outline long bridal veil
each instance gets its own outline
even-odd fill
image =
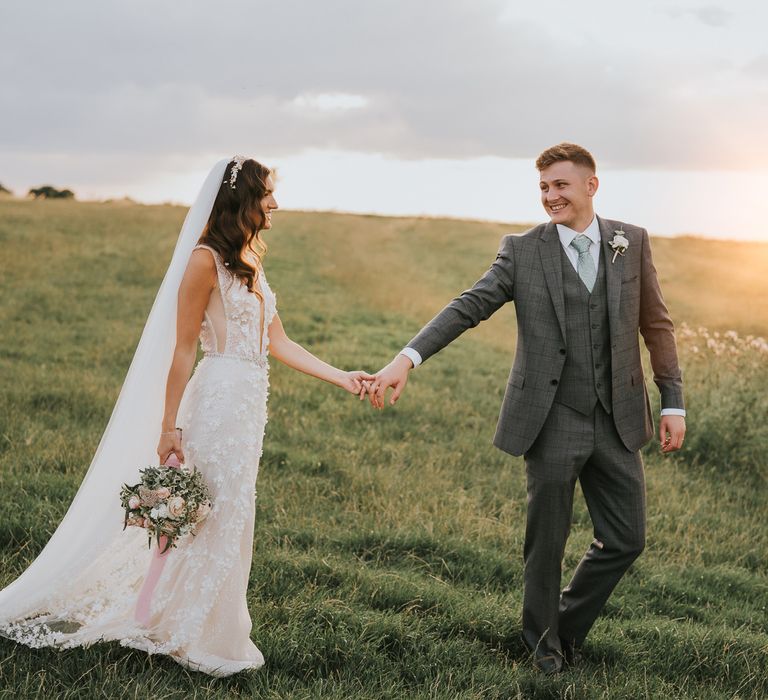
[[[66,515],[46,546],[22,575],[0,592],[0,635],[5,624],[47,611],[46,602],[64,582],[71,580],[111,547],[115,547],[123,527],[123,514],[117,497],[121,483],[138,481],[139,469],[157,462],[156,448],[164,407],[165,383],[175,344],[175,328],[178,290],[190,256],[207,222],[230,159],[217,162],[209,173],[196,200],[186,216],[168,269],[161,284],[109,421],[84,479]]]

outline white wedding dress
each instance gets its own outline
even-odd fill
[[[134,617],[138,595],[154,552],[148,551],[146,531],[133,526],[122,531],[122,513],[118,499],[120,481],[118,469],[112,483],[106,478],[103,495],[114,521],[110,535],[92,534],[101,539],[97,550],[73,572],[62,569],[56,584],[38,583],[40,594],[31,597],[8,586],[9,604],[0,608],[0,634],[32,647],[47,646],[70,647],[111,640],[152,653],[167,654],[186,667],[220,677],[264,665],[262,654],[250,639],[251,621],[245,599],[252,557],[255,504],[255,486],[267,418],[268,370],[268,326],[276,312],[276,300],[261,270],[258,283],[265,303],[247,289],[242,281],[230,273],[214,250],[207,248],[215,259],[218,281],[206,310],[200,338],[204,354],[184,391],[178,414],[186,465],[201,470],[211,490],[213,509],[196,536],[185,538],[169,553],[152,597],[149,623],[142,625]],[[134,471],[149,464],[134,464]],[[55,554],[62,546],[50,545]]]

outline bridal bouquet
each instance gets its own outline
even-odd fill
[[[150,466],[140,471],[141,482],[134,485],[123,484],[120,493],[121,505],[125,511],[124,528],[131,525],[147,529],[149,547],[154,537],[164,553],[176,545],[176,540],[189,534],[195,535],[200,524],[206,519],[211,509],[210,494],[201,474],[196,470],[192,471],[182,466]],[[164,544],[160,538],[165,538]]]

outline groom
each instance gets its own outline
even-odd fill
[[[514,301],[518,328],[517,350],[501,409],[493,444],[512,455],[524,455],[527,479],[527,514],[524,556],[523,639],[541,670],[552,674],[577,661],[581,645],[616,584],[644,548],[646,511],[643,466],[639,450],[653,436],[653,422],[642,370],[638,330],[649,350],[654,381],[661,391],[660,441],[662,453],[680,449],[685,433],[683,391],[672,322],[661,294],[646,229],[594,216],[593,198],[599,186],[593,156],[578,144],[562,143],[543,152],[537,160],[542,203],[551,220],[520,235],[505,235],[494,263],[476,284],[453,300],[414,337],[397,357],[377,374],[370,388],[371,403],[383,409],[386,389],[393,386],[392,405],[404,389],[410,371],[508,302]],[[561,566],[572,515],[575,481],[579,480],[593,524],[595,537],[568,585],[561,591]]]

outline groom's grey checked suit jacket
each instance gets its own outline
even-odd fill
[[[490,316],[506,302],[514,301],[518,328],[517,351],[506,389],[494,440],[496,447],[514,455],[523,455],[535,441],[552,407],[569,350],[566,326],[561,245],[555,223],[537,225],[522,235],[508,235],[503,238],[495,261],[483,277],[471,288],[454,299],[407,344],[425,360],[447,345],[462,333]],[[653,421],[642,369],[638,330],[650,352],[654,380],[661,391],[661,408],[684,408],[681,375],[677,357],[673,325],[661,293],[652,259],[647,231],[634,225],[598,218],[602,245],[600,265],[604,265],[609,324],[611,401],[614,423],[623,444],[631,453],[638,450],[653,436]],[[625,254],[615,256],[609,243],[616,231],[622,231],[629,243]]]

